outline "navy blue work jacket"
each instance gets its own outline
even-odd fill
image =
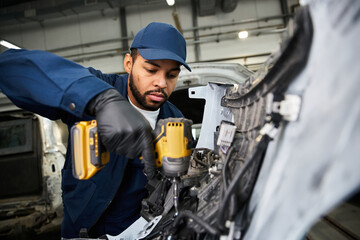
[[[23,49],[19,50],[8,50],[0,55],[0,88],[18,107],[34,112],[51,119],[60,119],[67,124],[69,128],[77,121],[91,119],[84,112],[87,104],[94,96],[110,88],[116,88],[127,100],[127,83],[128,75],[104,74],[92,68],[87,69],[80,65],[44,51],[30,51]],[[80,229],[85,228],[97,235],[107,233],[113,235],[118,234],[125,229],[138,218],[141,207],[141,201],[147,194],[145,189],[146,179],[142,171],[143,166],[139,159],[131,159],[111,153],[109,163],[89,180],[76,180],[72,174],[71,143],[69,139],[65,165],[62,170],[62,193],[64,208],[64,217],[62,225],[62,238],[74,238],[79,236]],[[172,104],[167,101],[161,106],[158,120],[170,117],[183,117],[182,113]]]

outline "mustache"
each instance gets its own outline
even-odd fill
[[[148,95],[152,93],[159,93],[163,94],[166,99],[168,99],[168,95],[166,94],[164,89],[155,89],[157,90],[152,90],[146,91],[144,95]]]

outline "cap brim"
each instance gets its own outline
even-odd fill
[[[150,48],[143,49],[139,48],[137,49],[139,53],[144,59],[151,60],[160,60],[164,59],[173,60],[178,62],[186,68],[191,72],[191,69],[180,56],[177,55],[172,52],[166,50],[160,49],[148,49]]]

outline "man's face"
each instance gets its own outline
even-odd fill
[[[171,60],[145,60],[139,53],[134,63],[130,55],[125,56],[124,64],[125,70],[129,73],[128,90],[128,95],[132,103],[139,108],[146,110],[157,110],[168,98],[173,91],[176,85],[180,71],[180,65],[178,62]]]

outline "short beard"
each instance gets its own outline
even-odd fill
[[[137,102],[145,109],[151,111],[155,111],[163,105],[168,98],[168,96],[163,89],[153,90],[152,90],[145,92],[142,96],[141,94],[135,85],[134,82],[132,71],[130,72],[129,81],[129,87],[131,92]],[[150,95],[148,94],[153,93],[156,92],[160,92],[164,95],[165,99],[163,102],[155,104],[156,105],[150,105],[146,103],[146,95]]]

